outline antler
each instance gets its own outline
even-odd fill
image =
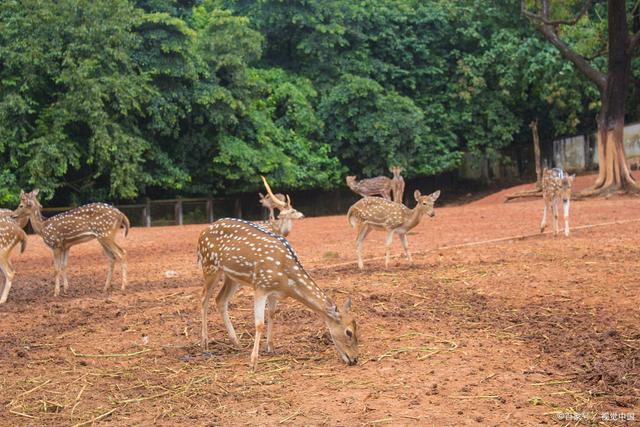
[[[283,208],[287,207],[287,203],[289,204],[290,206],[290,200],[288,194],[287,197],[287,202],[288,203],[283,202],[280,200],[273,194],[271,189],[265,177],[261,175],[261,178],[263,182],[267,192],[273,202],[274,203],[279,206]]]

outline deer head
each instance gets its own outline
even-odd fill
[[[21,190],[20,197],[20,202],[18,208],[16,208],[11,216],[16,219],[21,218],[27,217],[34,213],[38,211],[42,208],[37,198],[39,191],[38,189],[35,189],[28,193]]]
[[[286,196],[286,201],[284,202],[276,197],[273,193],[265,177],[261,175],[261,178],[267,191],[269,197],[274,206],[278,207],[280,209],[279,218],[298,219],[304,218],[303,214],[292,207],[290,198],[288,194]]]
[[[399,177],[401,173],[404,169],[402,167],[398,166],[393,166],[389,168],[389,171],[393,174],[395,178]]]
[[[350,313],[351,303],[351,299],[348,298],[339,312],[336,305],[332,303],[327,308],[327,312],[329,317],[326,323],[337,351],[342,360],[349,365],[353,365],[357,364],[358,358],[358,343],[356,323],[355,319]]]
[[[429,195],[421,195],[421,192],[419,190],[415,190],[414,197],[417,202],[417,207],[422,213],[426,213],[428,216],[433,217],[435,216],[434,205],[435,201],[439,198],[440,194],[440,190],[435,191],[435,192]]]

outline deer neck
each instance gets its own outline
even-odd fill
[[[335,304],[315,283],[311,277],[303,271],[299,278],[289,278],[289,286],[291,290],[291,297],[295,299],[316,313],[326,321],[336,320],[335,313],[330,310]]]
[[[41,235],[42,229],[44,227],[45,219],[42,215],[40,209],[36,209],[36,210],[30,213],[29,218],[30,221],[34,231],[36,234]]]
[[[424,212],[421,208],[419,203],[412,209],[407,209],[405,213],[406,217],[403,227],[407,230],[409,230],[413,228],[419,224]]]
[[[283,218],[282,217],[278,219],[277,227],[280,232],[281,235],[286,235],[291,230],[292,226],[292,219],[287,217]]]

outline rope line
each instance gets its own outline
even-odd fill
[[[543,233],[534,233],[517,235],[466,243],[452,245],[448,246],[446,245],[430,249],[419,250],[411,255],[421,254],[420,255],[436,251],[461,248],[508,241],[523,240],[538,237],[552,233],[552,231],[546,231]],[[617,225],[636,222],[640,222],[640,218],[635,219],[611,221],[607,222],[571,227],[570,230],[578,230],[613,225]],[[317,267],[310,269],[310,272],[328,270],[353,265],[357,265],[357,260]],[[365,262],[384,260],[385,256],[362,259]],[[390,259],[403,257],[405,253],[392,255],[391,254]]]

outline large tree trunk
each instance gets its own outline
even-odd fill
[[[530,127],[532,131],[533,142],[534,148],[534,156],[536,175],[536,188],[540,190],[542,189],[542,176],[541,153],[540,148],[538,127],[538,123],[537,119],[530,123]]]
[[[623,141],[625,110],[625,101],[629,82],[631,57],[628,51],[629,41],[624,0],[609,0],[608,20],[609,28],[609,44],[608,71],[605,85],[601,91],[601,109],[598,119],[598,151],[599,173],[594,186],[584,191],[582,195],[594,195],[605,194],[618,191],[637,192],[640,188],[630,173],[626,159]]]

